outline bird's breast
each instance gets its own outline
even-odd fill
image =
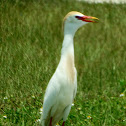
[[[69,78],[72,83],[74,82],[75,74],[74,61],[73,57],[69,54],[68,55],[66,61],[66,72]]]
[[[59,97],[57,98],[60,100],[58,100],[60,104],[64,105],[62,106],[66,106],[70,104],[71,104],[72,100],[73,100],[73,96],[74,88],[72,85],[62,85],[60,89]]]
[[[60,69],[62,72],[61,73],[65,75],[66,79],[70,82],[68,83],[72,83],[73,85],[75,78],[75,69],[74,60],[74,56],[68,53],[63,59],[60,64]]]

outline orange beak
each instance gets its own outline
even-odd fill
[[[77,20],[81,20],[87,22],[91,22],[96,23],[96,20],[100,20],[99,19],[95,17],[89,16],[83,15],[85,16],[80,17],[82,16],[77,16],[75,17],[79,19]],[[93,20],[92,21],[92,19],[93,19]]]

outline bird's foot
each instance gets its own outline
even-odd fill
[[[49,126],[52,126],[52,116],[50,120]]]
[[[62,124],[62,126],[65,126],[65,120]]]

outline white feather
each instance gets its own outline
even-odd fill
[[[44,99],[43,108],[43,114],[41,117],[41,125],[44,126],[49,126],[50,120],[52,117],[52,126],[56,125],[57,122],[61,119],[63,119],[65,122],[71,109],[72,103],[76,95],[77,89],[77,73],[74,62],[74,45],[73,41],[75,32],[79,29],[78,28],[82,26],[88,22],[84,22],[75,18],[75,16],[84,16],[84,15],[78,12],[69,12],[64,19],[64,38],[61,53],[61,58],[58,66],[55,72],[50,80],[48,85],[46,91]]]

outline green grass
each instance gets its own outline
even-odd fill
[[[58,0],[50,2],[35,0],[30,1],[6,0],[7,1],[2,0],[0,3],[0,55],[0,126],[28,126],[37,125],[39,124],[35,121],[40,118],[39,110],[42,105],[45,91],[47,85],[58,64],[60,57],[60,52],[63,40],[62,25],[62,18],[70,11],[75,10],[84,13],[84,14],[94,16],[99,18],[100,22],[95,24],[91,23],[78,30],[75,36],[75,54],[76,66],[78,73],[78,89],[76,99],[65,126],[126,126],[126,96],[119,97],[122,92],[126,95],[126,40],[126,5],[98,4],[89,4],[82,2],[62,1],[58,3]],[[6,114],[7,118],[2,117]],[[91,119],[87,117],[91,115]]]

